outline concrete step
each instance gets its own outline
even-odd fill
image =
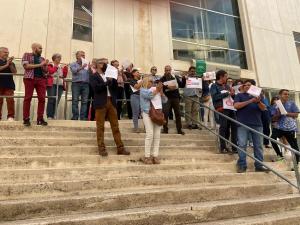
[[[88,121],[83,122],[77,121],[71,121],[65,120],[67,121],[48,121],[48,125],[47,127],[37,126],[35,122],[32,123],[32,126],[28,127],[24,127],[24,125],[19,121],[14,122],[0,121],[0,130],[5,130],[10,131],[17,130],[21,131],[26,130],[26,131],[35,130],[44,131],[48,130],[55,131],[95,131],[96,129],[96,124],[93,120],[92,122]],[[119,128],[124,131],[128,131],[131,132],[133,127],[133,125],[132,121],[125,120],[123,121],[119,121]],[[195,130],[183,129],[188,133],[200,133],[198,132],[206,133],[210,133],[206,130]],[[176,126],[174,122],[175,121],[170,121],[168,125],[172,132],[175,130]],[[105,122],[105,128],[110,131],[110,126],[109,122]],[[140,121],[139,126],[141,129],[144,128],[142,121]]]
[[[176,186],[167,188],[163,187],[159,187],[150,189],[135,189],[124,191],[104,192],[87,195],[71,196],[63,197],[21,200],[14,200],[0,201],[0,221],[22,219],[29,219],[31,218],[66,214],[74,212],[101,212],[139,208],[146,207],[157,207],[162,205],[166,205],[190,203],[202,203],[206,204],[211,201],[242,199],[247,199],[270,196],[278,196],[278,193],[283,194],[292,194],[292,188],[286,184],[271,184],[267,185],[238,185],[213,187],[193,186],[186,187]],[[298,196],[298,203],[300,203],[300,197]],[[252,208],[247,210],[258,210]]]
[[[10,169],[35,168],[57,168],[85,166],[110,165],[119,165],[138,164],[142,164],[141,159],[144,155],[142,151],[141,153],[134,153],[129,156],[125,156],[111,155],[108,157],[100,157],[98,154],[94,155],[78,155],[58,156],[60,155],[52,156],[40,156],[18,157],[0,157],[0,169],[5,169],[12,168]],[[234,156],[208,153],[194,153],[193,155],[189,154],[185,155],[173,154],[160,154],[160,159],[162,164],[179,163],[193,163],[226,162],[232,162],[236,160]]]
[[[30,138],[37,137],[52,137],[52,138],[56,137],[63,138],[61,137],[68,138],[96,138],[96,132],[84,131],[70,131],[66,132],[56,131],[50,131],[52,132],[42,130],[37,132],[37,131],[28,130],[20,131],[2,131],[4,130],[0,131],[0,137],[2,138],[13,137],[26,137]],[[205,140],[214,138],[212,137],[214,136],[207,134],[200,133],[198,134],[187,134],[182,138],[190,140],[201,139]],[[145,133],[134,133],[130,132],[132,133],[126,133],[126,137],[129,138],[145,138]],[[161,134],[161,139],[165,139],[170,138],[172,139],[180,137],[182,135],[174,134]],[[112,137],[112,132],[108,131],[104,133],[106,138]]]
[[[198,173],[203,172],[235,172],[235,163],[213,163],[177,163],[154,165],[135,164],[123,165],[106,165],[90,166],[80,167],[58,168],[34,169],[0,169],[0,177],[1,183],[11,183],[22,182],[43,181],[68,180],[79,179],[77,178],[86,179],[96,179],[100,177],[113,177],[132,176],[151,175],[149,174],[155,175],[178,172],[176,173],[187,172],[193,173],[196,172]]]
[[[212,162],[204,163],[165,163],[158,165],[145,165],[141,163],[105,165],[100,165],[94,166],[90,165],[79,167],[49,168],[27,169],[0,169],[0,177],[1,183],[31,182],[35,181],[39,181],[43,182],[46,181],[69,180],[78,179],[79,177],[82,179],[93,179],[110,177],[134,176],[168,174],[185,172],[192,173],[221,173],[236,172],[236,166],[235,162],[221,163]],[[266,163],[270,166],[281,172],[286,172],[286,168],[285,165],[274,163]],[[254,172],[253,164],[249,161],[247,172]]]
[[[56,145],[65,146],[78,146],[91,145],[92,143],[97,144],[96,138],[58,138],[60,137],[54,138],[35,138],[13,137],[8,137],[6,138],[0,138],[0,145],[3,146],[58,146]],[[162,138],[159,146],[172,146],[176,147],[187,146],[193,147],[205,145],[203,146],[216,146],[216,140],[186,140],[180,136],[181,138],[178,137],[173,139],[169,138]],[[122,139],[126,147],[131,145],[136,146],[144,146],[145,142],[145,138],[127,138],[125,134]],[[114,145],[114,138],[105,138],[105,145]]]
[[[38,156],[57,156],[57,155],[61,156],[72,155],[98,155],[98,147],[94,145],[90,146],[85,146],[10,146],[0,147],[0,157],[15,157]],[[160,154],[164,153],[165,154],[173,154],[187,155],[209,153],[217,153],[216,146],[200,146],[192,147],[185,145],[187,146],[176,147],[160,146]],[[144,146],[129,146],[125,146],[130,150],[132,154],[144,154]],[[116,154],[116,147],[107,145],[106,148],[110,155]]]
[[[213,222],[197,223],[189,224],[190,225],[300,225],[300,208],[297,208],[299,209],[293,210],[280,212],[264,214],[264,215],[253,216],[245,217],[234,219],[215,221]]]
[[[151,207],[107,212],[79,213],[38,219],[17,221],[4,223],[2,225],[20,224],[27,225],[65,225],[69,224],[76,225],[120,225],[136,225],[145,224],[162,225],[160,224],[171,225],[189,224],[214,221],[235,218],[273,213],[281,213],[284,211],[298,209],[300,204],[300,199],[299,195],[284,195],[282,196],[272,196],[234,200],[213,201],[209,202],[192,203],[176,205],[164,205],[155,207]],[[11,214],[15,214],[16,213],[10,210]],[[224,191],[221,196],[226,193]]]
[[[94,191],[98,191],[118,189],[123,189],[143,187],[149,188],[153,187],[171,185],[194,185],[196,184],[204,186],[219,185],[253,184],[274,184],[283,181],[275,175],[262,173],[250,173],[246,174],[228,173],[217,173],[203,174],[193,173],[195,174],[181,172],[183,173],[179,173],[154,175],[130,176],[123,176],[118,178],[112,177],[81,180],[79,176],[76,180],[66,180],[49,182],[49,181],[42,182],[32,181],[32,183],[22,183],[0,184],[0,200],[9,199],[15,199],[35,197],[36,198],[40,196],[60,196],[73,195],[76,193],[84,193]],[[287,172],[283,174],[291,180],[294,176],[292,172]]]

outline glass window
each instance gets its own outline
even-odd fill
[[[226,14],[237,16],[239,16],[239,13],[237,0],[200,0],[200,7],[203,8],[214,11]]]
[[[194,8],[184,6],[176,4],[172,4],[171,7],[172,28],[172,32],[173,38],[179,39],[185,41],[191,42],[195,42],[199,43],[203,41],[203,35],[202,22],[200,16],[199,10]]]
[[[294,38],[294,39],[296,42],[300,42],[300,33],[296,32],[293,32]]]
[[[298,56],[299,64],[300,62],[300,33],[294,32],[293,32],[295,43]]]
[[[74,6],[73,27],[73,39],[92,42],[92,0],[74,0]]]
[[[174,58],[183,60],[202,59],[214,62],[236,65],[242,68],[247,68],[246,57],[244,46],[243,37],[240,18],[236,16],[221,14],[220,11],[229,13],[231,11],[238,15],[237,4],[236,0],[229,1],[209,0],[199,0],[202,6],[210,10],[205,10],[204,8],[196,7],[195,6],[198,1],[177,1],[171,1],[171,10],[172,32],[174,51]],[[193,5],[185,5],[189,2]],[[216,10],[218,11],[209,11],[211,10]]]
[[[182,4],[189,5],[197,7],[200,7],[200,1],[198,0],[173,0],[173,2],[181,3]]]

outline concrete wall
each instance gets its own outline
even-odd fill
[[[259,83],[262,87],[283,88],[300,91],[300,80],[299,82],[300,67],[293,36],[293,31],[300,32],[300,0],[245,0],[240,0],[245,10],[243,15],[244,19],[248,21],[246,29],[249,29],[248,42],[251,46],[249,51],[252,53],[254,71],[256,71]]]
[[[170,10],[169,0],[95,0],[93,7],[94,14],[93,21],[93,42],[88,42],[72,40],[73,0],[0,0],[1,7],[0,20],[0,44],[9,47],[11,54],[18,58],[22,57],[23,53],[30,50],[31,43],[38,42],[44,46],[44,54],[47,58],[51,58],[52,54],[58,52],[62,54],[64,64],[74,61],[76,50],[85,50],[87,58],[100,57],[106,57],[110,59],[117,59],[121,62],[128,59],[134,62],[136,68],[140,68],[142,72],[149,72],[151,65],[156,65],[162,74],[164,65],[171,64],[176,69],[185,70],[190,66],[189,62],[173,60],[171,31]],[[294,42],[292,31],[300,31],[300,0],[238,0],[239,3],[249,70],[240,71],[242,77],[256,78],[261,86],[275,88],[286,88],[300,91],[300,83],[297,78],[300,73],[300,67]],[[210,68],[225,68],[234,71],[239,71],[239,68],[212,64]],[[17,92],[22,93],[23,87],[21,78],[16,78]]]

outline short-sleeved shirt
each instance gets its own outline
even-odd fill
[[[43,72],[42,67],[37,67],[39,68],[34,68],[34,77],[39,78],[43,77]],[[40,64],[41,62],[40,56],[34,55],[34,62],[35,66],[36,64]]]
[[[244,124],[248,126],[262,126],[262,121],[261,116],[262,118],[262,112],[258,106],[258,104],[256,103],[251,103],[246,106],[242,108],[237,110],[237,119],[239,122]],[[240,93],[236,95],[234,101],[235,103],[248,101],[249,100],[253,98],[255,98],[247,93]]]
[[[6,88],[15,90],[15,84],[13,79],[13,75],[1,75],[0,73],[0,88]],[[1,73],[12,73],[11,69],[8,66],[7,68],[1,71],[0,72]],[[1,60],[0,58],[0,66],[2,66],[6,65],[7,61],[5,60]],[[15,64],[12,65],[15,67]]]
[[[131,88],[130,90],[132,95],[133,94],[139,95],[140,94],[140,90],[139,90],[135,92],[133,92],[132,87],[133,89],[135,85],[138,84],[138,80],[134,79],[132,79],[129,81]]]
[[[286,131],[297,131],[297,122],[294,118],[283,115],[280,116],[278,123],[278,129]],[[288,113],[299,113],[299,109],[296,105],[295,102],[291,101],[288,101],[282,104]]]

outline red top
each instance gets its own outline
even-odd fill
[[[56,73],[59,68],[59,67],[52,64],[49,64],[48,66],[48,70],[49,76],[47,78],[47,86],[53,86],[54,79],[53,75]],[[62,74],[56,74],[59,76],[63,76],[62,80],[63,79],[66,78],[68,73],[68,66],[64,66],[62,69]]]

